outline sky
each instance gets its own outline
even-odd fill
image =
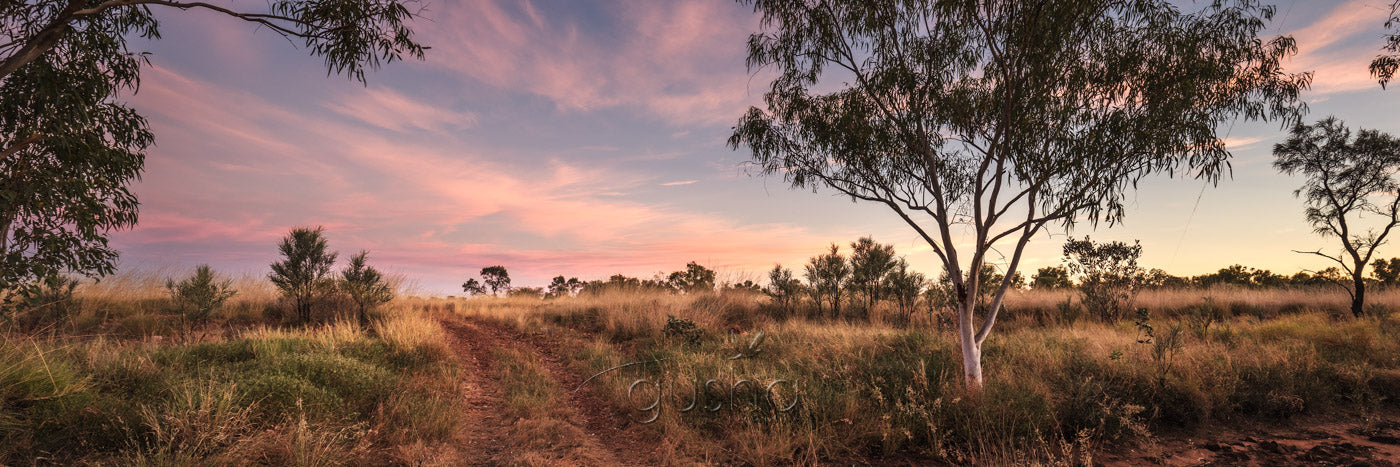
[[[265,275],[278,256],[276,243],[294,227],[323,226],[331,247],[344,257],[368,249],[371,265],[409,279],[422,294],[453,294],[484,266],[505,265],[516,285],[545,285],[555,274],[594,280],[618,273],[647,278],[698,262],[719,271],[720,280],[761,280],[774,263],[796,268],[833,242],[844,246],[864,234],[891,245],[917,269],[935,277],[942,267],[927,245],[888,209],[822,191],[792,190],[779,178],[751,174],[746,151],[725,146],[733,124],[748,106],[759,105],[770,75],[745,69],[745,40],[760,27],[752,9],[730,1],[439,0],[426,3],[413,27],[419,41],[431,47],[424,61],[395,62],[367,75],[368,85],[325,73],[323,61],[273,32],[215,14],[157,9],[163,40],[132,40],[131,48],[152,53],[138,93],[122,99],[147,117],[158,140],[134,189],[142,204],[138,226],[112,235],[123,272],[182,271],[204,263],[231,275]],[[1220,129],[1234,155],[1232,176],[1213,187],[1191,179],[1152,179],[1130,194],[1124,224],[1046,233],[1030,242],[1022,270],[1061,264],[1060,248],[1068,236],[1143,242],[1142,265],[1181,275],[1203,274],[1234,263],[1288,273],[1327,266],[1317,258],[1291,251],[1333,247],[1305,224],[1302,203],[1292,195],[1303,179],[1281,175],[1272,168],[1272,145],[1287,136],[1277,123],[1239,123]],[[1289,71],[1315,71],[1306,121],[1334,115],[1350,125],[1400,134],[1400,89],[1381,90],[1365,69],[1380,49],[1389,0],[1281,1],[1268,33],[1293,35],[1300,51],[1286,66]],[[1400,247],[1388,244],[1379,254],[1400,257]]]

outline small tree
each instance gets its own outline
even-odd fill
[[[1400,139],[1379,131],[1360,129],[1354,140],[1345,124],[1331,116],[1312,125],[1299,124],[1294,127],[1289,138],[1274,147],[1275,168],[1288,175],[1303,174],[1307,179],[1303,186],[1293,193],[1307,202],[1306,219],[1323,238],[1334,237],[1341,241],[1341,252],[1334,254],[1325,253],[1321,250],[1306,252],[1338,263],[1350,278],[1351,311],[1356,317],[1363,314],[1365,295],[1365,270],[1377,248],[1386,242],[1389,233],[1400,221],[1400,185],[1394,176],[1400,171]],[[1368,215],[1374,219],[1368,224]]]
[[[768,272],[769,283],[765,290],[766,294],[771,297],[784,313],[790,313],[793,304],[798,297],[802,287],[801,282],[794,278],[791,270],[783,267],[779,264],[775,264],[774,268]]]
[[[553,278],[548,288],[548,293],[547,298],[565,297],[577,294],[585,286],[577,277],[565,279],[562,275]]]
[[[299,228],[293,229],[278,247],[284,259],[271,265],[272,272],[268,277],[281,291],[284,297],[292,301],[297,320],[302,323],[310,322],[312,306],[334,288],[334,281],[328,277],[337,256],[336,252],[327,252],[327,242],[323,235],[323,227],[313,229]]]
[[[675,291],[687,293],[694,293],[714,291],[716,272],[692,261],[687,264],[685,270],[671,273],[666,279],[666,283]]]
[[[1143,249],[1137,241],[1132,245],[1117,241],[1096,244],[1087,236],[1082,240],[1071,239],[1064,245],[1063,252],[1071,273],[1079,276],[1082,300],[1088,310],[1103,319],[1112,322],[1121,319],[1132,308],[1133,301],[1144,280],[1145,272],[1137,263]]]
[[[810,285],[820,315],[822,308],[822,299],[829,300],[832,317],[836,317],[840,315],[842,292],[850,278],[851,270],[846,260],[839,252],[839,247],[833,243],[828,253],[812,257],[805,267],[805,277]]]
[[[1400,285],[1400,258],[1392,258],[1388,260],[1384,259],[1376,259],[1373,269],[1373,275],[1382,287],[1392,287]]]
[[[1070,279],[1068,269],[1062,266],[1052,266],[1038,269],[1036,273],[1032,276],[1032,288],[1039,290],[1048,290],[1065,289],[1073,287],[1073,283]]]
[[[885,276],[884,283],[889,295],[894,298],[898,308],[900,322],[906,324],[912,321],[912,315],[917,303],[918,297],[922,294],[927,282],[925,275],[910,270],[905,258],[897,258],[894,266]]]
[[[510,289],[510,277],[505,267],[497,265],[484,268],[479,272],[486,287],[489,287],[492,295],[497,295],[502,292],[508,293]]]
[[[369,313],[376,307],[392,300],[395,294],[392,288],[385,282],[381,273],[373,267],[366,264],[367,252],[363,250],[351,258],[349,265],[341,272],[340,289],[346,293],[356,305],[358,321],[362,327],[368,327],[370,323]]]
[[[166,286],[173,301],[180,310],[182,319],[195,322],[203,322],[227,300],[235,295],[236,291],[232,289],[232,281],[227,279],[222,281],[217,280],[209,265],[198,265],[195,272],[192,276],[177,282],[172,279],[167,279]]]
[[[867,309],[873,309],[885,288],[883,282],[886,276],[896,265],[895,249],[889,245],[881,245],[868,236],[851,243],[852,251],[850,258],[851,275],[849,285],[852,289],[860,292],[866,298],[866,305]]]
[[[482,295],[486,293],[486,289],[476,278],[470,278],[462,285],[464,293],[465,293],[469,296]]]

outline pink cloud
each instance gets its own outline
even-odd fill
[[[617,106],[637,107],[676,124],[702,124],[729,123],[758,97],[749,91],[750,79],[744,68],[745,40],[757,21],[746,9],[721,2],[632,2],[606,13],[622,24],[616,30],[629,32],[620,37],[586,34],[579,26],[539,12],[529,2],[519,3],[521,12],[508,11],[505,1],[479,0],[470,8],[447,11],[423,35],[436,45],[434,53],[441,58],[435,63],[492,85],[547,97],[564,111],[580,111]]]
[[[1388,2],[1384,3],[1377,0],[1351,0],[1339,4],[1325,15],[1310,24],[1290,33],[1297,42],[1299,53],[1294,57],[1291,69],[1314,72],[1312,92],[1318,94],[1328,94],[1378,88],[1376,80],[1371,77],[1368,70],[1369,63],[1378,54],[1381,44],[1381,30],[1389,8]]]
[[[355,91],[342,96],[339,101],[326,105],[330,109],[373,126],[392,131],[401,132],[412,128],[427,131],[450,131],[468,128],[475,125],[477,117],[474,113],[452,111],[433,106],[410,98],[392,90],[381,88],[369,88]]]
[[[772,260],[807,257],[827,241],[800,228],[783,224],[745,224],[718,214],[697,213],[658,201],[640,201],[617,195],[656,186],[655,175],[564,160],[552,160],[536,166],[516,166],[510,154],[481,154],[444,133],[430,139],[402,137],[400,133],[440,127],[462,116],[450,112],[440,113],[386,89],[357,101],[344,100],[318,107],[274,102],[248,93],[233,91],[166,69],[152,69],[133,104],[151,116],[161,141],[151,154],[150,171],[138,187],[145,205],[138,228],[118,235],[118,245],[200,244],[215,247],[238,244],[273,255],[275,242],[292,226],[325,225],[334,248],[346,252],[370,248],[377,262],[413,276],[461,273],[488,263],[504,263],[527,278],[566,273],[583,277],[671,270],[695,259],[716,266],[765,268]],[[371,123],[387,131],[369,132],[339,115],[360,116],[379,105],[409,124]],[[335,112],[296,111],[292,105]]]

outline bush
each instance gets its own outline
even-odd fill
[[[702,337],[703,333],[694,322],[687,319],[679,318],[671,315],[667,315],[667,321],[662,331],[665,337],[678,340],[691,345],[698,344]]]
[[[316,229],[300,228],[292,230],[281,242],[278,248],[285,259],[271,265],[272,271],[269,278],[273,283],[293,305],[297,320],[304,324],[311,321],[312,307],[334,289],[334,283],[328,276],[337,254],[333,252],[327,252],[327,243],[322,233],[324,229],[317,227]]]
[[[183,320],[195,322],[205,322],[210,314],[220,308],[223,304],[237,292],[232,289],[232,280],[218,281],[208,265],[199,265],[193,275],[177,283],[173,279],[167,280],[166,287],[170,294],[173,302],[177,305]]]

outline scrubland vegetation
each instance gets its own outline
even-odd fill
[[[176,465],[205,462],[219,464],[331,465],[395,458],[406,463],[446,455],[441,449],[459,423],[458,368],[444,343],[442,330],[434,318],[397,305],[381,309],[382,318],[364,329],[354,323],[353,307],[336,316],[329,306],[319,309],[325,323],[298,327],[282,326],[291,314],[268,283],[246,277],[231,283],[238,294],[201,324],[180,323],[180,305],[163,292],[159,278],[126,276],[77,288],[72,297],[53,304],[44,321],[31,321],[25,329],[10,328],[0,342],[0,463],[94,463]]]
[[[1340,291],[1223,288],[1146,291],[1137,303],[1146,308],[1156,339],[1148,339],[1133,321],[1106,322],[1064,309],[1070,291],[1020,291],[1008,300],[1004,333],[987,345],[987,381],[984,392],[968,393],[961,380],[956,333],[935,316],[923,315],[913,323],[899,323],[897,306],[884,301],[868,312],[868,321],[824,318],[810,302],[785,311],[765,296],[741,292],[675,295],[646,291],[620,291],[562,299],[438,299],[421,302],[420,307],[495,320],[525,330],[569,330],[573,369],[588,376],[631,362],[654,362],[607,372],[587,385],[621,410],[630,411],[633,427],[700,459],[761,465],[887,459],[925,459],[958,462],[1089,462],[1105,449],[1150,448],[1159,436],[1204,433],[1229,423],[1280,423],[1315,415],[1359,420],[1400,407],[1400,320],[1392,315],[1350,318],[1346,294]],[[790,381],[774,388],[773,397],[790,401],[795,388],[800,402],[792,412],[777,412],[772,404],[741,402],[712,413],[702,409],[680,411],[696,399],[691,386],[711,379],[735,391],[737,381]],[[657,413],[646,409],[657,398],[650,382],[629,395],[629,389],[640,378],[663,383],[658,422],[641,424]],[[1374,299],[1386,308],[1400,305],[1400,293],[1386,292]],[[765,333],[757,351],[737,360],[759,331]],[[696,333],[675,332],[675,322],[693,323]]]

